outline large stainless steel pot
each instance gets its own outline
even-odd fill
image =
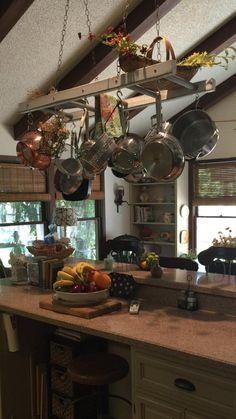
[[[219,132],[215,124],[206,112],[200,109],[194,109],[186,112],[177,119],[169,129],[169,132],[177,138],[183,150],[185,157],[187,160],[199,158],[203,157],[209,154],[215,147],[219,137]]]

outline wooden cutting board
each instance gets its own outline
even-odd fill
[[[40,309],[42,308],[63,314],[67,314],[75,316],[89,319],[108,313],[115,311],[120,310],[122,305],[120,301],[114,300],[108,300],[104,302],[97,305],[88,306],[80,307],[73,307],[64,305],[53,301],[48,300],[44,300],[39,302]]]

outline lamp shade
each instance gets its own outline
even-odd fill
[[[57,226],[72,226],[77,224],[77,219],[76,210],[73,208],[56,208],[55,215],[55,219],[54,221]]]

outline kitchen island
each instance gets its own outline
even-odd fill
[[[236,295],[233,291],[236,277],[217,275],[212,274],[208,277],[194,273],[170,269],[164,271],[163,277],[158,280],[154,280],[147,271],[143,273],[132,271],[137,281],[143,283],[138,287],[137,296],[143,299],[141,309],[138,315],[129,315],[127,302],[119,311],[89,320],[73,316],[56,313],[39,307],[39,301],[49,301],[52,296],[50,291],[44,291],[28,285],[14,286],[7,280],[1,280],[0,293],[0,311],[10,313],[34,323],[54,327],[58,326],[103,338],[111,342],[124,345],[130,350],[131,362],[133,418],[137,419],[162,418],[170,408],[170,418],[194,418],[235,419],[236,414]],[[200,388],[204,380],[205,390],[217,381],[217,396],[201,402],[204,395],[186,392],[175,387],[169,390],[172,396],[171,406],[164,407],[163,416],[158,416],[156,405],[166,405],[167,378],[163,377],[164,386],[155,381],[157,375],[148,377],[149,371],[162,370],[161,366],[166,365],[166,369],[169,373],[184,371],[185,376],[191,378],[190,370]],[[190,274],[194,280],[193,287],[199,294],[200,300],[205,303],[200,310],[194,312],[178,309],[176,305],[176,296],[182,286],[187,286]],[[224,383],[224,387],[231,390],[225,398],[219,383]],[[207,305],[206,296],[210,298],[211,310]],[[174,417],[171,409],[176,409],[177,413]],[[223,312],[228,305],[231,310]],[[212,303],[212,298],[219,298]],[[173,279],[178,277],[178,283]],[[154,384],[149,384],[154,380]],[[219,391],[221,395],[219,400]]]

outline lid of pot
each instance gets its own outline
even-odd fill
[[[166,176],[171,172],[173,165],[173,157],[172,153],[170,149],[167,145],[160,141],[156,141],[149,142],[145,147],[143,151],[141,159],[144,167],[148,175],[156,179],[161,179]]]

